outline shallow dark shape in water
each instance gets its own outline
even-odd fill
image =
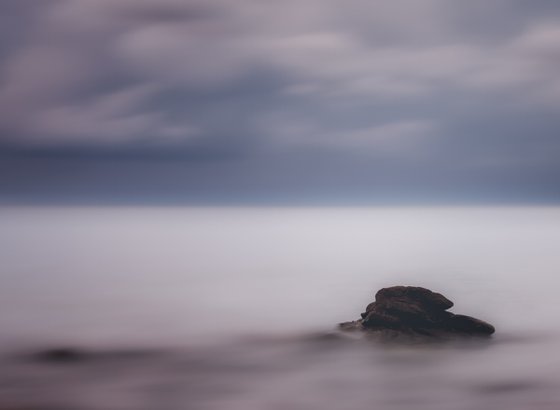
[[[447,311],[454,303],[442,295],[425,288],[408,286],[395,286],[379,290],[375,296],[375,301],[368,305],[365,312],[361,314],[362,320],[347,322],[340,325],[341,330],[361,330],[385,334],[389,333],[394,336],[419,336],[423,338],[444,339],[459,336],[487,336],[492,334],[495,330],[493,326],[479,319],[463,315],[457,315]]]
[[[38,362],[50,364],[68,364],[105,360],[113,362],[117,361],[143,359],[153,357],[159,357],[165,354],[164,351],[144,349],[122,349],[102,351],[89,350],[76,347],[55,347],[42,350],[29,354],[23,355],[26,360],[30,359]]]
[[[88,358],[90,356],[85,352],[76,348],[64,347],[54,348],[38,352],[34,356],[35,359],[41,362],[56,363],[73,363],[80,362]]]

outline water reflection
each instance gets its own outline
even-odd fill
[[[123,350],[49,350],[27,354],[18,353],[4,356],[0,377],[0,409],[152,409],[156,408],[175,409],[339,409],[344,408],[359,409],[545,409],[559,404],[560,371],[547,374],[535,358],[552,354],[550,338],[514,341],[495,339],[486,342],[450,343],[423,346],[381,345],[365,339],[312,335],[278,339],[266,338],[246,340],[205,348],[159,351],[137,349]],[[514,372],[500,365],[505,362],[515,363],[522,371]]]

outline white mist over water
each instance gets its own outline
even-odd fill
[[[3,351],[59,345],[104,349],[153,346],[195,349],[196,353],[139,365],[112,363],[122,379],[103,379],[123,395],[112,399],[101,382],[87,372],[107,375],[107,368],[69,369],[50,380],[49,369],[13,369],[22,379],[33,378],[35,390],[23,382],[13,395],[32,391],[39,398],[36,386],[49,379],[49,398],[78,374],[89,381],[75,382],[75,392],[73,408],[145,408],[136,403],[140,391],[114,387],[127,380],[134,384],[136,370],[157,385],[176,386],[175,401],[165,408],[322,408],[406,408],[414,403],[416,408],[558,408],[560,401],[555,393],[560,385],[560,363],[556,350],[560,332],[560,303],[557,297],[560,275],[560,208],[94,208],[28,208],[0,208],[0,340]],[[479,317],[495,325],[497,332],[489,346],[481,349],[401,351],[354,343],[324,347],[324,343],[298,339],[309,333],[331,331],[338,322],[357,319],[378,288],[398,284],[423,286],[442,293],[456,303],[453,312]],[[106,400],[98,403],[89,396],[95,390]],[[186,388],[194,377],[199,388],[196,393]]]
[[[399,284],[426,286],[449,296],[455,303],[455,311],[488,319],[502,332],[537,328],[548,331],[560,329],[554,324],[560,310],[555,294],[560,282],[560,208],[324,208],[320,209],[246,208],[7,208],[0,210],[0,252],[2,285],[0,289],[0,324],[4,336],[42,338],[88,342],[156,342],[179,338],[179,343],[212,339],[217,335],[265,334],[306,329],[327,329],[339,321],[356,318],[380,287]]]

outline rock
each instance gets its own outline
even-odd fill
[[[470,334],[474,334],[489,335],[495,333],[495,328],[491,325],[481,320],[471,317],[457,314],[452,316],[444,321],[442,325],[446,328],[452,329],[455,331]]]
[[[378,291],[375,296],[375,303],[381,303],[398,299],[412,301],[428,309],[447,310],[453,306],[453,302],[443,296],[439,293],[435,293],[428,289],[420,287],[402,286],[393,286],[395,287],[384,288]]]
[[[384,312],[398,312],[403,315],[407,315],[417,317],[429,315],[432,316],[440,316],[441,312],[452,307],[454,303],[442,295],[421,287],[395,286],[396,287],[384,288],[378,291],[375,296],[375,301],[368,305],[365,312],[360,315],[365,319],[371,311]],[[432,321],[431,317],[426,319]]]
[[[126,360],[133,360],[144,359],[165,354],[165,352],[156,350],[132,349],[104,350],[106,351],[85,350],[80,348],[62,346],[45,349],[39,351],[24,355],[24,359],[47,364],[75,364],[85,362],[105,360],[109,361]]]
[[[454,314],[444,311],[425,310],[420,305],[413,302],[408,303],[402,300],[388,301],[381,304],[377,304],[367,315],[363,320],[364,326],[368,328],[377,328],[381,327],[394,329],[395,328],[409,327],[414,328],[430,328],[447,319]]]
[[[402,286],[395,286],[379,290],[375,296],[375,301],[367,306],[365,312],[361,314],[362,320],[340,324],[340,330],[358,330],[374,332],[383,339],[399,339],[403,337],[438,338],[446,338],[452,336],[487,336],[492,334],[495,330],[493,326],[481,320],[463,315],[457,315],[447,311],[454,303],[441,294],[422,287]]]
[[[36,353],[34,356],[37,361],[48,363],[58,363],[62,364],[71,363],[75,363],[80,362],[89,358],[89,355],[85,352],[81,350],[73,348],[67,347],[60,347],[58,348],[47,349]]]
[[[352,331],[363,330],[362,320],[358,320],[356,321],[344,322],[339,324],[339,328],[342,330],[347,331]]]

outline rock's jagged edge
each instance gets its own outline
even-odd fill
[[[456,314],[446,311],[454,305],[450,300],[440,294],[425,288],[408,286],[395,286],[379,290],[375,296],[375,301],[368,305],[365,312],[361,314],[362,318],[358,320],[339,324],[339,329],[343,331],[359,331],[382,341],[428,341],[449,340],[461,338],[488,337],[495,332],[495,327],[481,320],[468,316]]]

